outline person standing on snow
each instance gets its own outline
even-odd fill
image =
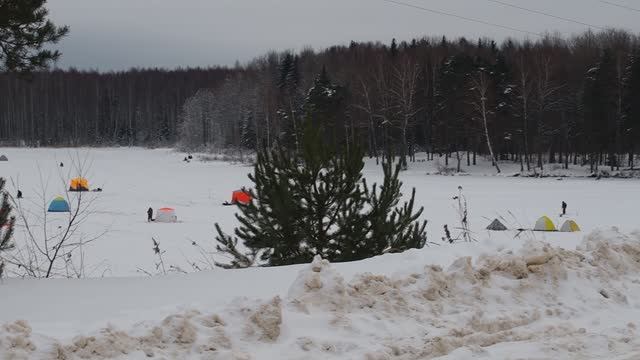
[[[153,210],[150,206],[147,211],[148,218],[148,222],[152,222],[153,220]]]
[[[562,201],[562,214],[563,216],[567,214],[566,213],[567,203],[564,201]]]

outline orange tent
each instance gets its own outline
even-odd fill
[[[71,180],[70,185],[69,191],[89,191],[89,183],[87,179],[80,177]]]
[[[251,202],[252,198],[249,192],[242,190],[237,190],[232,193],[232,199],[231,203],[234,204],[240,204],[247,205]]]

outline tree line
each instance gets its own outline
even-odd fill
[[[0,143],[18,145],[35,146],[126,145],[149,145],[172,144],[176,141],[180,110],[186,99],[193,95],[198,89],[218,86],[232,71],[224,68],[197,68],[168,71],[160,69],[132,70],[124,72],[100,73],[96,71],[59,70],[34,72],[26,76],[19,73],[0,73]]]
[[[525,171],[542,168],[548,163],[589,165],[594,170],[606,165],[612,168],[633,167],[640,133],[640,43],[636,34],[613,29],[596,33],[590,31],[570,37],[551,35],[535,40],[507,40],[499,44],[490,39],[428,37],[387,44],[370,42],[331,47],[321,51],[272,52],[234,68],[179,70],[136,70],[120,73],[61,71],[35,73],[31,82],[20,80],[13,74],[0,77],[0,140],[23,141],[29,145],[86,145],[114,143],[132,145],[175,143],[188,150],[253,149],[283,144],[297,152],[304,123],[311,121],[323,124],[328,138],[346,146],[364,145],[370,157],[396,154],[405,165],[419,151],[443,155],[446,165],[476,164],[478,154],[490,158],[499,172],[499,161],[517,161]]]
[[[182,136],[190,146],[227,148],[233,146],[249,148],[283,142],[294,150],[303,124],[308,121],[319,121],[332,130],[330,140],[338,140],[348,147],[352,144],[364,145],[372,158],[396,153],[405,164],[420,150],[444,156],[446,165],[452,160],[460,170],[461,163],[476,164],[476,155],[488,155],[499,173],[499,161],[509,160],[519,162],[523,171],[542,167],[547,163],[590,165],[593,171],[603,164],[615,168],[634,165],[640,126],[640,49],[637,35],[613,29],[599,33],[589,32],[567,38],[552,35],[533,41],[506,40],[500,45],[490,39],[469,39],[425,38],[391,44],[351,42],[350,46],[335,46],[319,52],[308,49],[298,52],[271,53],[254,60],[216,89],[196,95],[194,99],[209,98],[210,107],[184,107],[182,114]],[[206,129],[219,129],[213,133]]]

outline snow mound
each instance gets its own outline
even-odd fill
[[[225,322],[217,315],[203,315],[197,311],[189,311],[184,313],[168,316],[160,324],[153,326],[141,325],[141,329],[134,329],[131,334],[111,327],[104,328],[97,334],[89,336],[79,336],[75,338],[68,344],[54,343],[52,356],[56,359],[108,359],[157,357],[162,358],[181,358],[186,354],[191,354],[197,358],[210,358],[215,354],[219,356],[227,355],[229,359],[233,358],[231,352],[231,341],[225,331]]]
[[[318,257],[300,271],[285,297],[275,296],[269,300],[238,299],[217,312],[191,310],[169,316],[159,322],[142,323],[127,331],[108,327],[96,333],[70,340],[35,337],[26,321],[7,324],[0,329],[0,352],[5,358],[106,359],[178,358],[246,360],[270,358],[347,359],[381,360],[494,358],[529,359],[565,358],[570,359],[623,359],[640,358],[640,337],[637,331],[640,312],[640,234],[627,236],[613,232],[593,232],[576,249],[570,250],[537,241],[526,242],[517,250],[503,250],[475,257],[460,257],[447,267],[425,264],[416,272],[402,272],[403,263],[399,262],[397,276],[386,276],[364,272],[347,282],[335,266]]]
[[[31,338],[32,330],[30,326],[24,321],[20,320],[9,324],[4,325],[0,330],[0,352],[3,356],[3,358],[16,359],[29,359],[31,354],[37,349]]]
[[[308,307],[316,307],[333,311],[337,311],[344,308],[347,300],[346,287],[343,277],[331,267],[329,262],[316,255],[308,268],[302,270],[290,288],[288,296],[289,300],[293,304],[300,310],[307,313],[310,311]]]
[[[347,285],[327,261],[316,258],[310,266],[301,272],[289,291],[289,298],[295,311],[329,318],[326,324],[330,329],[346,331],[351,338],[358,336],[368,338],[368,346],[359,346],[354,352],[360,352],[365,359],[427,359],[447,356],[459,352],[469,355],[485,353],[484,349],[517,342],[555,344],[543,350],[570,357],[595,358],[593,338],[603,337],[609,349],[616,346],[627,347],[633,342],[633,349],[640,355],[640,343],[625,335],[617,339],[575,324],[572,319],[586,315],[594,309],[607,311],[618,306],[627,307],[630,283],[638,291],[638,280],[631,280],[640,270],[640,242],[622,237],[608,238],[597,232],[586,238],[577,250],[571,251],[532,241],[526,243],[517,253],[509,252],[480,256],[475,263],[471,257],[458,258],[446,271],[438,266],[426,265],[422,272],[398,278],[363,273]],[[614,329],[610,334],[635,333],[635,324],[629,323],[619,329]],[[321,339],[299,338],[303,350],[307,351]],[[372,324],[381,329],[372,332]],[[369,348],[380,348],[375,351],[365,351]]]
[[[282,323],[282,316],[281,301],[279,297],[276,297],[267,303],[261,305],[249,318],[249,322],[247,325],[247,334],[251,336],[254,335],[259,334],[258,338],[260,341],[273,342],[277,340],[280,334],[280,326]]]

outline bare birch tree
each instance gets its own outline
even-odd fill
[[[416,120],[416,116],[420,110],[417,105],[416,93],[420,70],[418,65],[410,61],[406,61],[394,69],[393,85],[390,90],[394,104],[394,110],[393,125],[400,131],[401,160],[402,165],[406,170],[407,164],[407,155],[413,155],[409,153],[409,129],[414,127]]]
[[[524,55],[521,55],[518,61],[517,81],[516,94],[519,105],[519,107],[516,113],[522,120],[522,135],[523,153],[524,161],[526,164],[527,171],[531,170],[530,160],[529,137],[529,129],[530,105],[533,89],[531,78],[528,65],[525,62]],[[525,170],[524,169],[521,156],[521,171]]]
[[[376,115],[376,111],[373,106],[369,88],[363,79],[360,79],[360,83],[362,88],[362,103],[353,105],[358,109],[359,109],[365,113],[367,117],[367,122],[366,126],[367,130],[367,140],[370,157],[375,157],[377,165],[379,163],[377,139],[377,127],[378,127]]]
[[[543,149],[543,138],[550,135],[551,132],[558,130],[553,126],[548,126],[546,118],[549,112],[557,107],[560,103],[560,99],[558,95],[563,86],[556,85],[552,80],[552,60],[550,56],[542,55],[536,59],[536,74],[534,92],[535,106],[536,104],[537,120],[538,144],[537,148],[538,158],[538,166],[542,171],[543,167],[543,161],[542,157]]]
[[[489,131],[488,118],[494,113],[488,106],[491,80],[485,70],[481,68],[477,71],[476,75],[472,77],[471,81],[473,86],[471,90],[474,92],[474,98],[472,102],[473,107],[476,113],[481,119],[483,126],[484,134],[493,166],[497,169],[497,174],[501,172],[497,159],[494,152]]]

